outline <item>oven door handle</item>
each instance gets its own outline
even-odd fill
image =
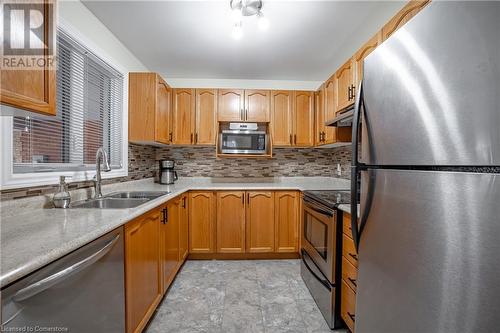
[[[307,252],[303,249],[301,249],[302,256],[302,260],[304,264],[309,271],[321,284],[325,286],[325,288],[330,289],[332,287],[328,280],[324,277],[323,278],[319,277],[309,265],[306,259],[307,257],[312,263],[312,259]]]
[[[313,201],[307,197],[304,196],[303,199],[304,202],[306,207],[310,208],[312,210],[321,214],[330,216],[330,217],[334,216],[334,215],[333,211],[330,211],[326,209],[322,208]]]

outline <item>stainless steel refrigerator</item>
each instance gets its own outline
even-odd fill
[[[359,223],[355,223],[357,214],[353,205],[353,236],[359,247],[359,269],[356,303],[356,332],[492,332],[500,330],[500,2],[435,2],[430,4],[365,59],[364,76],[356,101],[353,124],[353,142],[352,197],[356,198],[359,181],[360,201]],[[359,131],[361,142],[358,146]]]

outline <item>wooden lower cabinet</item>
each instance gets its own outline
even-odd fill
[[[274,216],[275,212],[274,201],[274,192],[270,191],[248,191],[246,194],[246,199],[247,203],[246,208],[246,251],[249,253],[271,253],[275,251],[275,233]]]
[[[358,272],[357,265],[357,253],[352,239],[351,226],[351,215],[343,212],[343,222],[342,267],[341,299],[341,316],[344,321],[350,330],[354,333],[355,323],[355,308],[357,284],[357,276]]]
[[[162,221],[160,233],[161,241],[161,246],[160,251],[162,259],[162,289],[164,293],[167,290],[174,278],[179,264],[179,222],[180,198],[175,198],[167,203],[164,208],[165,210],[165,219]]]
[[[245,253],[245,191],[221,191],[223,192],[217,192],[217,247],[217,253]]]
[[[160,277],[161,266],[160,257],[160,219],[161,211],[157,209],[142,216],[130,222],[125,225],[125,271],[126,293],[126,328],[127,332],[141,332],[156,308],[162,297],[162,283]]]
[[[179,216],[179,265],[181,265],[188,256],[189,243],[188,236],[188,194],[183,194],[180,199]]]
[[[275,252],[299,252],[299,241],[300,201],[300,192],[296,191],[276,191],[274,198],[275,202],[274,206],[275,244]]]
[[[350,330],[354,333],[355,323],[355,301],[356,295],[354,291],[348,286],[344,280],[342,280],[341,291],[341,316],[344,321]]]
[[[215,253],[215,246],[216,206],[216,197],[214,192],[195,191],[189,193],[188,207],[189,215],[189,253]]]

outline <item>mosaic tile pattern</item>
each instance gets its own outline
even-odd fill
[[[107,184],[147,178],[158,176],[158,160],[172,158],[176,161],[179,176],[184,177],[272,177],[287,176],[336,176],[335,169],[336,163],[340,163],[342,167],[342,178],[350,177],[349,168],[351,156],[349,147],[330,149],[274,149],[274,159],[215,159],[215,147],[169,147],[163,148],[133,144],[129,144],[128,154],[129,158],[129,173],[127,177],[123,177],[103,180],[103,184]],[[58,185],[47,185],[38,187],[24,188],[0,191],[0,200],[6,200],[51,194],[57,191]],[[69,184],[69,190],[88,188],[93,186],[93,182],[73,182]]]
[[[346,147],[330,149],[309,149],[279,148],[273,149],[273,159],[223,158],[215,158],[214,147],[167,147],[165,148],[157,148],[156,159],[175,159],[178,176],[189,177],[280,177],[290,177],[299,176],[303,177],[322,176],[337,177],[335,167],[337,162],[341,164],[342,172],[342,177],[348,177],[351,158],[350,148]]]
[[[187,261],[146,329],[147,333],[173,332],[247,333],[270,333],[279,332],[316,333],[347,332],[347,330],[330,331],[325,321],[300,276],[300,260],[262,260],[212,261]]]

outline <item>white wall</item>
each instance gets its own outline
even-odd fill
[[[89,40],[110,57],[118,62],[120,66],[128,71],[148,71],[148,69],[108,30],[106,26],[102,23],[78,0],[66,0],[58,2],[58,18],[71,26],[78,31]]]
[[[230,88],[253,89],[285,90],[315,90],[323,83],[319,81],[297,81],[275,80],[255,80],[233,79],[201,79],[179,78],[169,78],[166,73],[163,77],[171,87],[176,88]]]

